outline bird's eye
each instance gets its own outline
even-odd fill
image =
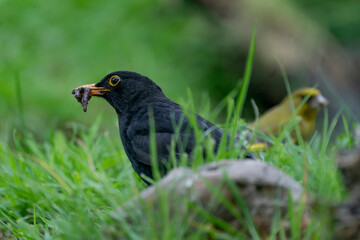
[[[301,97],[302,100],[307,99],[306,101],[308,102],[311,101],[312,97],[313,99],[313,96],[303,95]]]
[[[118,85],[119,81],[120,83],[121,78],[117,75],[113,75],[113,77],[112,75],[109,81],[109,84],[114,87],[114,86]]]

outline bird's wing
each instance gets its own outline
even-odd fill
[[[176,109],[169,114],[169,111],[161,111],[158,109],[154,109],[155,123],[155,130],[156,148],[158,159],[161,162],[165,163],[169,158],[172,141],[176,139],[175,152],[175,156],[178,158],[184,153],[190,154],[195,144],[195,139],[192,131],[189,127],[188,119],[182,116],[182,111]],[[132,121],[126,132],[133,152],[134,159],[142,163],[151,166],[150,133],[150,129],[147,115],[142,121]],[[176,124],[181,124],[177,128]]]
[[[135,153],[134,159],[144,164],[151,166],[151,150],[149,145],[150,141],[149,135],[139,135],[132,139],[131,142],[133,149]],[[158,162],[162,164],[166,164],[170,157],[171,145],[175,134],[167,133],[155,133],[156,141],[156,153]],[[190,149],[191,149],[190,145],[194,145],[193,138],[186,140],[184,139],[189,137],[182,134],[179,137],[181,140],[176,142],[178,143],[175,147],[175,158],[179,158],[183,152],[188,154],[191,153]],[[185,149],[180,150],[180,142],[188,142],[182,144],[187,146],[183,148]]]
[[[219,144],[223,135],[223,131],[215,125],[198,115],[197,116],[197,124],[200,129],[202,129],[205,135],[205,136],[210,135],[215,140],[216,144]]]

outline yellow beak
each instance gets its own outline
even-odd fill
[[[73,94],[77,94],[75,93],[77,92],[81,93],[84,89],[90,89],[89,97],[90,96],[102,96],[104,92],[109,91],[111,91],[110,90],[104,87],[96,87],[95,84],[86,84],[88,85],[83,85],[76,88],[72,91]]]

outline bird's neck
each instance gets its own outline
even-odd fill
[[[314,120],[316,117],[317,113],[317,109],[311,108],[305,108],[307,109],[302,108],[298,113],[298,115],[302,117],[303,119],[307,120],[311,121],[309,120]]]
[[[133,98],[123,108],[115,108],[119,120],[119,124],[123,126],[126,126],[134,117],[143,119],[147,119],[149,117],[143,118],[143,116],[148,115],[148,112],[150,108],[155,108],[158,103],[160,101],[158,101],[151,96],[146,96],[148,97],[142,97],[142,99]]]

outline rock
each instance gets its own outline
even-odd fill
[[[339,204],[336,208],[335,213],[335,230],[334,239],[339,240],[349,240],[360,239],[360,170],[360,149],[359,146],[356,150],[349,152],[342,153],[338,155],[338,163],[339,169],[342,174],[345,185],[349,192],[349,196],[347,200],[343,203]]]
[[[4,239],[9,240],[16,240],[16,238],[11,236],[13,235],[12,234],[10,230],[6,230],[5,232],[1,232],[0,230],[0,240],[6,240]]]
[[[360,170],[359,172],[360,166],[360,148],[349,152],[343,152],[339,154],[338,155],[338,166],[341,173],[343,177],[344,183],[346,187],[349,191],[352,191],[359,188],[360,186]]]
[[[186,168],[178,168],[173,170],[154,186],[150,187],[142,192],[139,197],[126,204],[114,213],[114,217],[120,220],[126,219],[130,224],[133,220],[133,212],[137,211],[145,224],[145,212],[149,209],[153,210],[151,215],[161,212],[162,201],[167,201],[170,222],[175,215],[179,223],[187,222],[190,227],[187,231],[192,232],[204,226],[214,227],[217,231],[224,231],[223,226],[213,221],[209,226],[209,216],[222,222],[227,223],[229,228],[242,232],[249,236],[248,223],[252,219],[253,223],[260,235],[264,237],[269,235],[275,216],[280,216],[281,222],[285,232],[289,230],[289,223],[285,218],[288,208],[289,201],[288,196],[292,198],[294,203],[299,203],[302,195],[302,187],[293,179],[281,171],[264,162],[249,160],[226,160],[208,164],[196,171]],[[309,222],[308,213],[304,213],[302,225],[305,229]],[[127,214],[130,210],[132,214]]]

